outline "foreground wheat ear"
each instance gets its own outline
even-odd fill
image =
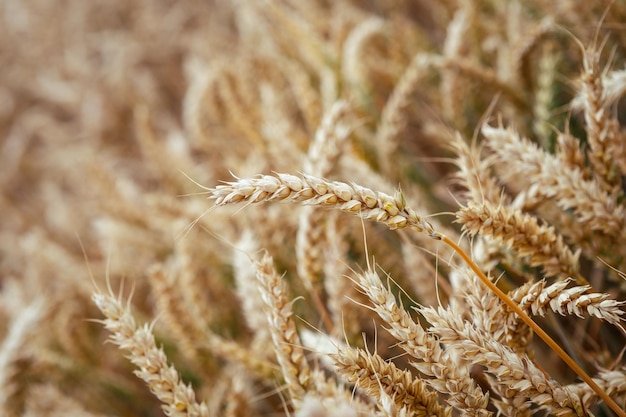
[[[262,175],[252,178],[237,179],[231,182],[226,182],[213,188],[206,188],[210,199],[215,199],[215,206],[220,206],[237,203],[245,203],[249,204],[274,201],[298,202],[312,206],[323,206],[333,208],[359,216],[364,219],[382,223],[393,229],[407,228],[427,235],[433,239],[440,240],[455,251],[489,289],[493,292],[531,328],[550,348],[554,350],[567,365],[619,416],[626,417],[626,414],[560,346],[513,301],[488,278],[461,247],[445,235],[437,231],[419,214],[407,206],[402,192],[398,189],[394,196],[372,190],[353,183],[330,181],[310,175],[295,176],[290,174],[279,173],[274,175]]]

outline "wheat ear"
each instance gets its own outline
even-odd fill
[[[592,288],[588,285],[576,286],[567,289],[572,280],[568,279],[546,287],[546,281],[542,280],[527,288],[523,287],[516,291],[512,298],[520,299],[519,305],[523,309],[533,314],[543,316],[549,309],[561,315],[575,315],[580,318],[591,316],[598,318],[623,329],[624,312],[621,308],[626,302],[610,299],[609,294],[599,293],[587,293]]]
[[[255,178],[243,179],[219,185],[212,189],[208,189],[211,198],[215,199],[217,206],[240,202],[255,203],[281,200],[301,202],[307,205],[333,207],[345,212],[360,216],[365,219],[385,224],[391,229],[409,228],[432,235],[434,231],[433,227],[421,216],[413,210],[407,207],[403,194],[399,191],[393,196],[366,188],[358,185],[335,181],[330,181],[310,175],[304,174],[300,177],[289,174],[277,174],[273,175],[261,175]]]
[[[471,203],[457,211],[457,221],[463,225],[463,229],[472,235],[489,236],[504,244],[521,256],[527,258],[530,266],[541,266],[548,276],[557,276],[562,275],[575,277],[582,283],[587,282],[579,274],[578,259],[580,252],[573,253],[564,242],[563,237],[556,232],[552,226],[540,225],[537,218],[518,209],[508,207],[501,205],[497,207],[486,201],[483,205]]]
[[[282,370],[283,375],[291,395],[292,400],[296,405],[300,403],[303,397],[310,386],[309,381],[311,371],[304,354],[293,317],[292,303],[288,299],[288,292],[285,282],[275,269],[272,257],[265,253],[260,261],[255,261],[256,274],[259,292],[266,306],[265,311],[277,358]]]
[[[333,324],[320,295],[321,290],[320,283],[323,277],[325,238],[325,213],[307,206],[300,213],[298,230],[296,238],[296,264],[298,275],[311,295],[318,310],[328,329],[332,330]],[[349,109],[347,103],[343,101],[337,101],[325,115],[310,146],[304,165],[305,172],[323,177],[330,173],[338,160],[341,148],[351,130],[345,119]]]
[[[389,395],[398,407],[405,407],[410,415],[421,416],[433,416],[442,417],[451,415],[451,409],[443,409],[439,403],[436,392],[430,390],[422,380],[414,377],[409,371],[399,369],[391,362],[387,362],[377,354],[372,354],[361,349],[344,346],[338,348],[337,354],[330,354],[339,372],[349,382],[355,384],[380,402],[382,393]]]
[[[167,415],[173,417],[195,416],[200,417],[209,417],[208,406],[203,402],[197,403],[193,389],[182,382],[178,372],[174,366],[168,365],[166,356],[163,350],[157,346],[154,336],[149,325],[138,327],[128,307],[123,305],[120,299],[107,295],[97,293],[91,298],[107,319],[102,322],[108,330],[112,333],[110,338],[114,343],[127,352],[127,356],[132,363],[139,368],[134,372],[138,377],[145,381],[154,395],[163,403],[162,408]]]

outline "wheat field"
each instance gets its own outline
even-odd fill
[[[194,416],[331,416],[626,416],[625,308],[626,280],[626,9],[625,1],[467,0],[205,0],[1,0],[0,17],[0,416]]]

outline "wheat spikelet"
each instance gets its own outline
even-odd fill
[[[237,342],[223,338],[218,335],[208,332],[205,349],[209,352],[225,361],[238,365],[262,379],[270,379],[277,371],[275,364],[264,358],[265,353],[261,356],[257,351],[249,349],[247,346],[243,346]]]
[[[50,417],[60,417],[70,415],[77,417],[105,417],[109,415],[89,411],[88,407],[66,394],[62,392],[62,390],[51,383],[36,385],[29,393],[30,400],[26,406],[25,412],[21,415],[26,417],[42,415]]]
[[[316,131],[322,118],[322,105],[316,90],[302,64],[296,61],[289,60],[285,60],[283,67],[286,76],[289,80],[295,99],[302,114],[305,119],[307,129],[310,133]]]
[[[333,330],[332,335],[339,337],[343,334],[350,338],[359,334],[361,330],[359,323],[360,312],[350,300],[356,298],[356,291],[350,280],[346,278],[349,245],[345,240],[346,227],[340,222],[339,213],[327,213],[326,220],[325,237],[326,247],[324,253],[324,263],[323,267],[325,276],[324,287],[327,298],[326,302],[333,324]]]
[[[429,257],[422,249],[411,242],[403,242],[401,247],[404,263],[404,276],[411,288],[413,294],[415,294],[420,302],[425,305],[435,305],[438,301],[437,288],[433,283],[437,273],[435,266],[430,261]]]
[[[367,47],[372,44],[375,38],[383,36],[386,28],[385,21],[379,17],[371,17],[364,20],[354,27],[347,36],[343,45],[343,52],[341,58],[342,62],[341,71],[342,81],[349,86],[353,86],[358,93],[359,90],[363,93],[373,88],[368,81],[368,72],[371,68],[367,64]],[[371,94],[371,91],[367,93]]]
[[[263,346],[267,343],[271,343],[271,336],[269,330],[266,325],[266,318],[257,313],[263,310],[264,303],[258,296],[258,289],[256,283],[256,269],[252,260],[255,253],[259,252],[260,248],[259,244],[252,231],[244,231],[236,244],[236,248],[233,252],[232,259],[236,289],[235,290],[241,306],[242,312],[249,330],[253,331],[256,345]]]
[[[459,301],[467,305],[462,308],[456,304],[449,304],[452,308],[474,312],[472,321],[476,329],[490,335],[496,342],[501,342],[505,332],[501,325],[504,318],[505,318],[502,310],[502,304],[498,297],[482,285],[474,273],[468,267],[464,267],[455,272],[460,275],[459,282],[456,287]]]
[[[606,391],[608,395],[616,399],[619,403],[623,403],[626,396],[626,369],[623,367],[613,370],[601,370],[594,379],[602,389]],[[571,391],[581,398],[582,403],[587,407],[590,407],[598,402],[598,396],[585,384],[577,383],[567,386]]]
[[[19,362],[24,359],[24,351],[30,339],[34,337],[36,330],[37,323],[44,318],[45,306],[43,299],[34,300],[28,305],[22,308],[11,322],[0,348],[0,411],[8,417],[18,416],[22,414],[23,400],[18,397],[23,389],[22,383],[19,379],[19,374],[23,367]]]
[[[585,155],[580,146],[580,141],[568,132],[558,132],[557,137],[557,143],[558,145],[555,153],[564,165],[575,171],[581,171],[583,179],[587,179],[591,178],[591,174],[590,169],[586,166]]]
[[[452,60],[448,59],[439,61],[438,66],[455,70],[472,80],[476,81],[487,88],[503,93],[516,107],[523,108],[527,106],[526,100],[523,94],[506,80],[502,79],[500,75],[491,69],[483,65],[468,58],[460,57]]]
[[[284,170],[290,167],[301,165],[303,156],[301,148],[308,139],[306,134],[291,118],[285,119],[284,114],[294,110],[294,105],[291,101],[286,99],[283,91],[284,87],[281,83],[277,85],[263,83],[259,86],[262,121],[260,123],[260,128],[264,141],[263,146],[268,158],[273,164],[277,170]],[[283,140],[287,137],[292,140]]]
[[[474,5],[466,1],[456,11],[446,30],[446,38],[442,50],[443,56],[448,60],[452,61],[466,54],[467,44],[467,37],[472,26],[472,20],[475,15]],[[463,88],[467,88],[467,83],[463,83],[456,69],[446,68],[442,71],[440,87],[442,101],[443,115],[456,127],[460,130],[464,130],[466,121],[463,112],[463,103],[458,98],[459,93]]]
[[[559,60],[559,54],[554,43],[547,43],[541,50],[541,54],[539,58],[537,79],[533,103],[533,113],[534,117],[533,126],[533,131],[544,148],[549,148],[550,144],[549,142],[551,131],[551,121],[553,117],[553,109],[556,93],[554,86],[557,75]]]
[[[231,378],[231,388],[227,395],[226,404],[226,408],[223,415],[226,417],[249,417],[253,415],[252,405],[250,399],[250,390],[246,380],[245,379],[243,369],[235,369],[235,373]]]
[[[157,308],[161,315],[163,321],[168,329],[180,343],[181,348],[186,355],[193,359],[199,359],[199,355],[198,348],[205,337],[204,333],[201,329],[199,321],[194,319],[190,320],[186,310],[182,308],[184,304],[180,295],[177,290],[175,281],[170,278],[166,273],[162,265],[154,265],[148,272],[148,278],[151,286],[153,287]]]
[[[490,169],[493,162],[493,158],[481,158],[480,149],[475,145],[470,147],[460,133],[456,133],[451,141],[450,146],[457,155],[454,162],[458,169],[455,175],[461,185],[467,190],[466,197],[469,200],[478,203],[486,201],[496,204],[508,202],[508,198],[503,192],[503,188],[493,176]]]
[[[516,80],[526,86],[530,86],[530,57],[535,49],[540,45],[544,39],[553,33],[555,29],[554,18],[551,16],[546,16],[533,27],[524,32],[524,36],[517,40],[513,46],[513,50],[511,53],[511,58],[510,62],[514,65],[514,72]]]
[[[504,342],[513,349],[516,354],[521,355],[528,353],[530,357],[529,349],[533,336],[532,330],[527,326],[522,323],[516,315],[512,314],[508,306],[503,306],[503,311],[506,317],[504,320],[504,330],[505,334],[504,338]],[[512,300],[522,308],[524,308],[523,304],[521,304],[522,298],[529,293],[534,284],[532,282],[528,282],[513,291],[509,294]]]
[[[425,71],[431,67],[433,58],[429,55],[422,53],[418,53],[410,63],[395,87],[383,109],[376,133],[376,143],[379,148],[379,162],[383,167],[383,172],[388,172],[391,168],[390,161],[392,161],[392,156],[398,147],[399,135],[403,130],[406,124],[406,113],[409,107],[411,96],[424,76]]]

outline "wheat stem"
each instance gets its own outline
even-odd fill
[[[514,302],[501,290],[492,282],[488,279],[477,265],[473,261],[468,254],[453,241],[446,236],[435,232],[434,235],[453,249],[474,272],[485,285],[492,291],[528,325],[577,375],[619,416],[626,417],[626,412],[619,407],[610,397],[552,338],[538,325]]]

